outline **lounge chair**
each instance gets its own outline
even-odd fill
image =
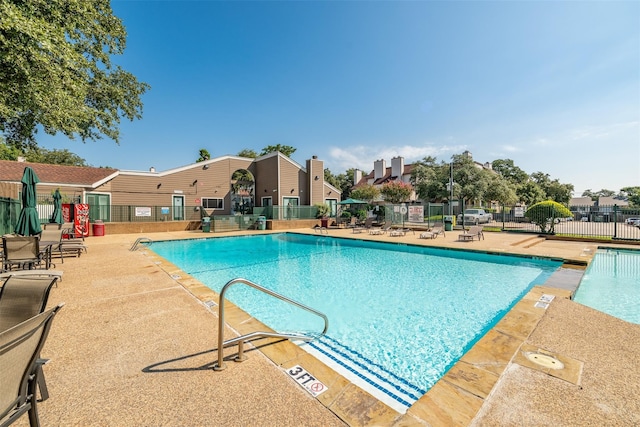
[[[443,227],[442,223],[435,223],[434,225],[429,231],[436,235],[436,236],[442,234],[443,237],[446,237],[444,226]]]
[[[55,251],[60,257],[63,264],[64,260],[62,248],[62,238],[63,230],[60,228],[54,228],[48,227],[43,229],[40,235],[40,246],[49,245],[49,249],[52,256]]]
[[[327,227],[324,227],[320,225],[316,225],[313,227],[315,232],[321,234],[328,234],[328,230]]]
[[[46,307],[51,289],[59,277],[55,276],[34,275],[32,276],[9,276],[0,289],[0,332],[4,331],[11,328],[44,311]],[[38,383],[40,390],[41,399],[44,401],[49,397],[48,390],[42,369],[43,364],[48,363],[49,359],[41,359],[38,357],[35,368],[38,372]]]
[[[0,425],[7,426],[19,419],[24,413],[28,413],[30,426],[34,427],[39,426],[39,422],[37,410],[37,393],[36,388],[39,376],[38,361],[39,355],[44,345],[54,317],[64,304],[60,304],[52,309],[37,315],[7,330],[0,333]]]
[[[47,261],[46,257],[51,254],[41,253],[39,245],[39,238],[36,236],[24,236],[12,235],[12,236],[2,236],[3,254],[3,264],[2,271],[8,271],[15,267],[19,269],[31,269],[41,265],[43,261]]]
[[[390,221],[385,221],[384,225],[381,227],[373,227],[369,230],[369,234],[374,235],[381,235],[386,233],[390,230],[392,226],[392,222]]]
[[[419,237],[419,238],[426,239],[433,239],[437,238],[438,235],[443,235],[444,238],[446,235],[444,229],[441,225],[437,226],[438,225],[434,225],[434,227],[433,227],[427,231],[421,233]]]
[[[0,331],[8,329],[44,311],[47,304],[50,291],[53,286],[58,280],[57,276],[35,274],[37,275],[12,275],[8,277],[0,289]]]
[[[372,218],[367,218],[363,224],[357,225],[353,228],[353,233],[359,233],[363,231],[368,230],[372,228],[374,219]]]
[[[13,276],[45,277],[47,276],[56,277],[60,281],[62,281],[63,271],[57,270],[12,270],[0,274],[0,285],[10,277]]]
[[[482,232],[483,227],[481,226],[473,226],[469,228],[469,230],[464,232],[464,233],[459,235],[458,240],[467,241],[472,241],[477,237],[479,241],[481,238],[484,240],[483,230]]]
[[[350,221],[347,225],[346,227],[349,228],[354,228],[358,226],[358,218],[354,216],[352,217],[351,217]]]

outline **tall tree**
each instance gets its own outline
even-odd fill
[[[419,199],[426,201],[437,201],[451,198],[450,197],[448,188],[450,165],[444,163],[440,164],[436,164],[434,157],[428,156],[421,160],[414,163],[411,174],[411,182],[415,191]]]
[[[452,156],[453,162],[454,190],[454,195],[463,200],[463,206],[466,207],[467,201],[482,201],[489,184],[488,176],[486,171],[477,167],[471,158],[463,154]]]
[[[49,150],[42,148],[29,150],[26,154],[26,160],[30,162],[62,165],[75,166],[87,166],[86,160],[66,149],[57,149]]]
[[[626,196],[632,206],[636,207],[640,207],[640,186],[629,186],[621,189],[620,191],[622,195]]]
[[[257,158],[258,156],[255,150],[249,149],[243,149],[239,152],[238,152],[237,156],[241,157],[250,158]]]
[[[407,202],[413,190],[411,184],[400,181],[391,181],[386,183],[381,187],[380,192],[386,202],[393,204],[397,204]]]
[[[571,195],[574,190],[574,186],[571,184],[561,184],[558,179],[551,180],[550,175],[542,172],[536,172],[531,174],[531,178],[542,190],[545,194],[545,198],[550,199],[559,203],[568,204],[571,198]]]
[[[516,191],[519,200],[526,205],[530,206],[534,204],[545,200],[546,196],[545,192],[541,188],[538,184],[533,181],[529,181],[518,187]]]
[[[360,200],[366,201],[370,204],[377,200],[380,195],[380,190],[376,187],[372,185],[366,184],[367,185],[362,185],[352,189],[351,193],[351,197],[355,199]]]
[[[10,146],[0,141],[0,160],[17,160],[19,156],[23,153],[17,148],[13,146]]]
[[[104,135],[118,143],[120,138],[119,125],[121,117],[132,120],[141,118],[143,105],[140,97],[149,89],[149,85],[138,81],[134,76],[111,62],[111,56],[123,54],[126,43],[126,31],[121,21],[113,15],[109,0],[36,0],[22,1],[0,0],[0,119],[0,132],[5,134],[7,144],[20,148],[37,146],[35,135],[39,125],[48,134],[62,133],[72,139],[79,136],[82,141],[101,139]]]
[[[199,152],[199,157],[196,162],[202,162],[210,159],[210,153],[205,149],[200,149]]]
[[[514,204],[519,200],[514,188],[515,186],[500,176],[495,174],[489,173],[488,177],[489,183],[484,196],[486,200],[496,201],[504,205],[510,205]]]
[[[492,162],[492,169],[502,176],[506,180],[513,184],[519,185],[523,184],[529,180],[529,175],[523,170],[514,164],[513,160],[509,159],[497,159]]]
[[[325,168],[324,173],[325,181],[338,188],[341,192],[343,199],[350,198],[351,190],[354,184],[354,175],[355,169],[353,168],[348,169],[345,173],[334,175],[331,172],[328,168]]]
[[[23,156],[28,162],[52,164],[76,166],[88,166],[85,160],[76,154],[71,152],[67,149],[55,149],[49,150],[36,146],[25,151],[21,150],[14,146],[10,146],[0,142],[0,160],[10,160],[14,161]]]
[[[278,144],[276,145],[269,145],[264,148],[263,149],[260,155],[264,155],[268,154],[272,152],[279,152],[288,157],[289,157],[297,150],[294,147],[285,145]]]

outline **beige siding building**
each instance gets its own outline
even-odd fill
[[[161,210],[162,220],[199,220],[202,215],[229,215],[250,212],[253,207],[280,206],[301,206],[325,203],[334,206],[340,199],[340,191],[324,181],[324,163],[315,157],[307,161],[305,168],[281,153],[274,152],[255,159],[232,156],[224,156],[160,172],[152,168],[147,171],[132,171],[100,168],[67,166],[11,161],[0,161],[0,197],[18,199],[21,191],[20,181],[25,167],[30,166],[41,180],[36,189],[41,200],[59,188],[63,196],[63,203],[89,203],[91,220],[112,221],[112,214],[123,209],[133,210],[132,215],[146,215],[150,208]]]

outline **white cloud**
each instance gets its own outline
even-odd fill
[[[359,145],[346,148],[336,147],[330,148],[327,161],[328,165],[331,170],[342,171],[351,168],[357,168],[368,173],[373,167],[376,160],[385,159],[388,167],[392,158],[400,156],[404,158],[405,163],[411,163],[428,156],[432,156],[445,161],[453,154],[459,154],[468,148],[466,145],[439,145],[441,146],[429,145],[415,146],[411,145],[378,147],[374,147]]]
[[[521,148],[511,145],[506,145],[508,144],[504,145],[503,144],[502,148],[505,152],[512,153],[522,151]]]

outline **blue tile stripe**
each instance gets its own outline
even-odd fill
[[[366,382],[378,390],[407,408],[427,392],[410,383],[340,343],[332,338],[325,335],[318,340],[307,343],[310,346]]]

